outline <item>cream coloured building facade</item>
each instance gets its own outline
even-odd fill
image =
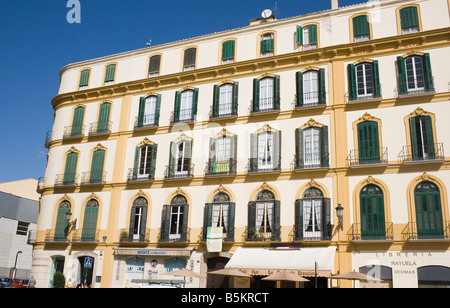
[[[52,101],[55,114],[33,256],[33,272],[39,287],[49,287],[52,274],[57,270],[63,271],[69,283],[81,281],[96,287],[134,287],[133,278],[157,281],[176,278],[161,274],[186,267],[204,275],[209,271],[231,265],[253,275],[251,286],[261,286],[261,277],[277,270],[293,270],[305,276],[312,276],[317,262],[321,287],[350,287],[352,282],[330,279],[331,275],[355,270],[379,276],[388,287],[449,285],[450,216],[447,191],[450,180],[448,153],[450,125],[445,116],[450,112],[448,67],[450,12],[448,0],[396,1],[387,0],[339,8],[281,20],[271,18],[253,20],[245,27],[67,65],[61,71],[60,92]],[[224,227],[221,252],[210,247],[208,227]],[[187,287],[215,287],[224,281],[206,278],[187,280]],[[275,260],[291,259],[291,268],[284,268],[275,261],[266,265],[264,255],[275,253]],[[261,250],[261,260],[247,260],[257,250]],[[338,216],[338,204],[343,208],[342,221]]]

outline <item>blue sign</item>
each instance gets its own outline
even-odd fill
[[[84,263],[84,268],[92,268],[93,260],[93,258],[86,257]]]

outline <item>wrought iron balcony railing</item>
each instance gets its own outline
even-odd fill
[[[194,164],[179,164],[181,165],[166,166],[165,175],[165,179],[174,179],[185,178],[189,178],[193,177],[194,173]]]
[[[443,222],[436,222],[432,229],[430,224],[427,229],[424,225],[418,226],[418,223],[414,222],[409,222],[406,227],[402,232],[402,239],[405,241],[419,241],[423,240],[428,241],[450,241],[450,221],[445,221]]]
[[[393,232],[393,223],[389,222],[383,222],[379,224],[365,224],[357,223],[353,224],[347,235],[349,241],[393,241],[394,237]]]
[[[253,228],[246,227],[245,231],[243,235],[245,237],[245,241],[250,242],[271,241],[280,241],[280,228],[276,229],[275,228],[275,227],[270,230],[258,230],[258,228]]]
[[[69,226],[63,230],[57,230],[55,229],[47,230],[45,240],[45,242],[50,243],[68,243],[69,241]]]
[[[298,159],[296,154],[295,156],[294,154],[294,162],[293,162],[295,170],[299,170],[319,168],[325,168],[329,167],[329,154],[328,152],[324,152],[320,151],[322,152],[306,153],[302,153],[300,157]]]
[[[78,181],[79,175],[78,173],[67,173],[63,174],[57,174],[55,178],[55,182],[54,186],[57,187],[63,187],[72,186],[76,186]]]
[[[76,125],[74,126],[68,126],[64,127],[63,138],[64,139],[76,138],[80,138],[84,137],[84,133],[86,126],[87,125]]]
[[[119,238],[119,242],[124,245],[136,243],[149,243],[150,241],[150,229],[146,229],[144,234],[139,234],[133,235],[135,234],[130,234],[129,229],[121,229],[120,231]]]
[[[134,127],[135,131],[136,129],[153,128],[158,127],[159,119],[160,115],[158,114],[152,114],[148,115],[144,115],[143,117],[138,117],[140,116],[135,117]]]
[[[258,102],[254,102],[252,99],[249,109],[251,114],[255,114],[260,113],[275,111],[280,111],[280,109],[279,104],[275,104],[277,100],[273,97],[268,97],[270,98],[260,98]]]
[[[101,185],[105,183],[105,180],[107,172],[105,171],[100,171],[96,172],[86,172],[82,173],[81,181],[81,185]]]
[[[175,234],[173,234],[169,232],[164,235],[161,234],[161,231],[158,237],[158,242],[161,243],[188,243],[190,242],[190,238],[191,228],[187,228],[187,230],[188,231]]]
[[[89,136],[101,135],[105,134],[109,134],[111,133],[112,121],[102,121],[104,122],[99,122],[91,123],[90,126],[89,132]]]
[[[142,168],[130,168],[128,171],[127,181],[130,182],[150,181],[154,180],[155,169],[157,168],[143,170]]]
[[[237,160],[235,159],[230,159],[226,162],[216,162],[216,160],[214,160],[210,159],[207,164],[206,166],[205,173],[207,176],[212,176],[235,175],[236,173]]]
[[[422,145],[419,144],[415,146],[408,145],[404,146],[402,150],[398,156],[398,159],[404,163],[419,162],[431,161],[429,162],[438,161],[444,161],[445,158],[443,144],[441,143],[437,143],[432,146],[426,144]]]
[[[275,172],[280,172],[281,170],[281,158],[280,156],[276,162],[275,159],[271,158],[251,158],[249,159],[248,168],[248,172],[250,173],[254,173]]]
[[[98,229],[88,229],[85,228],[81,229],[75,230],[72,236],[72,242],[75,243],[97,243],[99,242],[99,238],[100,230]]]
[[[388,148],[384,147],[377,149],[372,149],[369,151],[365,150],[363,151],[355,150],[351,150],[347,158],[347,162],[349,167],[355,166],[359,166],[375,164],[388,164]]]

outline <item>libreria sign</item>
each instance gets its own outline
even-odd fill
[[[66,7],[69,8],[71,8],[67,14],[66,18],[68,23],[72,24],[75,23],[81,23],[81,4],[79,0],[68,0]]]

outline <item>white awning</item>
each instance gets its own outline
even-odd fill
[[[334,267],[334,259],[336,247],[314,248],[289,249],[251,248],[243,248],[239,247],[225,267],[228,268],[238,269],[250,275],[270,275],[282,270],[290,271],[302,276],[310,277],[315,275],[315,265],[317,261],[318,276],[323,277],[330,277]]]

